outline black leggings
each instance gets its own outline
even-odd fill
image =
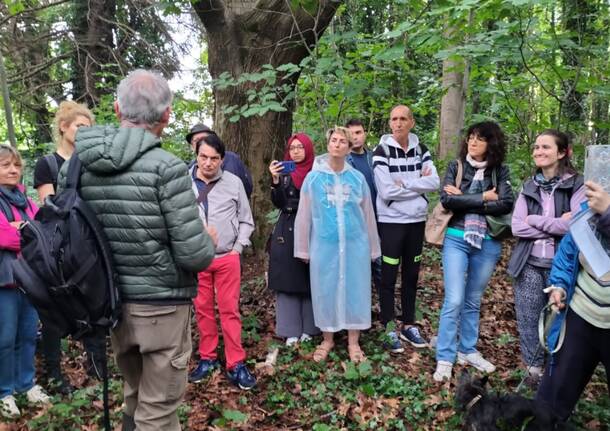
[[[415,310],[416,294],[421,257],[425,226],[425,222],[405,224],[391,223],[378,223],[378,229],[381,241],[382,263],[382,272],[379,292],[381,313],[380,314],[381,322],[385,325],[394,320],[394,289],[398,273],[399,264],[402,264],[401,291],[402,324],[412,324],[415,320]]]
[[[570,309],[566,317],[566,333],[563,345],[547,366],[536,398],[553,411],[561,420],[566,421],[572,412],[585,387],[591,378],[597,365],[601,362],[605,366],[608,389],[610,394],[610,329],[604,329],[593,326]]]

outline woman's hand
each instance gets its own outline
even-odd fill
[[[553,304],[554,308],[558,310],[565,308],[565,302],[566,294],[565,290],[559,287],[553,286],[549,286],[542,291],[549,294],[549,303]]]
[[[269,170],[272,176],[273,185],[274,184],[279,184],[279,180],[281,171],[283,171],[284,167],[283,166],[279,161],[275,160],[274,160],[270,163],[269,168]]]
[[[499,197],[496,191],[496,187],[491,188],[493,189],[483,192],[483,201],[496,201],[500,198]]]
[[[566,221],[570,221],[572,217],[572,212],[570,211],[561,215],[561,219]]]
[[[586,189],[585,194],[588,199],[588,205],[595,213],[601,214],[605,212],[610,206],[610,195],[598,184],[592,181],[588,181],[585,183]]]
[[[10,222],[10,225],[16,228],[16,229],[20,229],[20,228],[24,223],[24,221],[12,221],[14,222]]]
[[[449,195],[461,195],[463,194],[461,190],[455,186],[451,185],[447,185],[442,189]]]

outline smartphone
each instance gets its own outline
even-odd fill
[[[296,166],[295,162],[291,160],[286,160],[288,161],[281,161],[279,162],[283,167],[283,171],[282,169],[281,173],[291,173],[295,171],[296,170]]]

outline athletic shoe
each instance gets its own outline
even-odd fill
[[[458,352],[457,358],[459,364],[466,365],[470,365],[482,372],[491,373],[495,371],[496,367],[491,363],[482,357],[481,352],[476,351],[468,354]]]
[[[51,404],[51,398],[44,391],[40,385],[35,385],[26,392],[26,397],[29,402],[33,404]]]
[[[451,379],[453,363],[447,361],[439,360],[437,362],[436,369],[433,375],[433,379],[437,382],[447,381]]]
[[[19,417],[21,413],[16,404],[16,400],[12,394],[0,399],[0,415],[1,415],[7,418],[12,418]]]
[[[210,375],[212,371],[220,366],[219,362],[216,360],[210,360],[204,359],[200,360],[196,368],[189,374],[188,381],[191,383],[197,383],[203,380]]]
[[[421,335],[418,328],[414,326],[410,326],[410,327],[402,329],[400,333],[400,337],[403,341],[407,341],[415,347],[420,348],[426,347],[429,345],[426,341]]]
[[[397,335],[394,331],[386,332],[386,340],[383,344],[385,349],[393,353],[401,353],[405,351]]]
[[[249,390],[256,385],[256,379],[249,371],[246,366],[243,362],[239,362],[232,370],[227,371],[226,375],[230,382],[234,384],[243,390]]]

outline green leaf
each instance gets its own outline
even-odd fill
[[[223,410],[222,415],[225,419],[235,422],[246,422],[248,418],[248,415],[241,412],[237,410]]]

